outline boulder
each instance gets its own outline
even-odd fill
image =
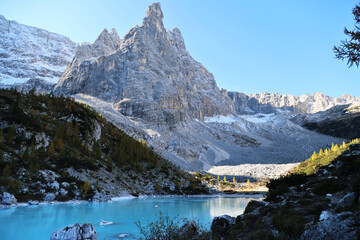
[[[46,184],[51,188],[57,190],[60,188],[60,184],[56,181],[53,181],[53,182]]]
[[[345,212],[335,214],[328,212],[320,214],[322,215],[319,222],[304,231],[300,239],[303,240],[309,240],[332,239],[340,239],[344,240],[359,239],[360,235],[360,230],[359,213]]]
[[[54,193],[47,193],[44,199],[44,201],[48,201],[49,202],[54,200],[56,196],[55,195]]]
[[[221,215],[223,216],[215,217],[213,220],[211,226],[212,238],[215,239],[220,239],[228,237],[229,229],[232,225],[235,225],[235,218],[228,215]]]
[[[60,229],[55,230],[52,235],[51,234],[50,240],[96,240],[97,238],[97,234],[95,229],[91,223],[86,223],[81,225],[77,223],[76,224],[70,225]]]
[[[4,192],[3,194],[1,203],[5,205],[11,205],[15,204],[16,205],[17,203],[17,199],[14,197],[15,196],[7,192]]]
[[[354,192],[346,194],[337,204],[337,207],[340,208],[350,207],[355,205],[356,198],[356,194]]]
[[[68,191],[62,188],[60,190],[60,195],[63,197],[67,195]]]
[[[66,182],[62,182],[61,185],[62,187],[66,188],[70,187],[70,183]]]

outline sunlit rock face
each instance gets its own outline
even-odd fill
[[[234,104],[235,109],[239,114],[270,113],[274,113],[278,109],[286,110],[294,113],[303,114],[316,113],[322,111],[324,111],[339,105],[345,105],[354,103],[360,101],[360,97],[356,97],[345,94],[343,96],[336,98],[324,95],[323,93],[315,93],[311,95],[307,94],[299,96],[288,95],[286,94],[282,95],[278,93],[270,93],[264,92],[260,94],[252,94],[246,95],[242,93],[234,92],[229,92],[228,94]]]
[[[179,29],[165,30],[163,23],[163,15],[159,3],[151,5],[148,10],[141,26],[132,28],[120,41],[116,33],[103,32],[93,44],[80,47],[55,88],[55,92],[67,94],[81,93],[94,96],[113,103],[122,114],[154,124],[167,124],[171,127],[178,122],[184,121],[186,117],[202,119],[207,116],[226,115],[233,112],[233,106],[229,98],[221,93],[217,86],[213,75],[191,57],[186,49],[183,38]]]
[[[77,44],[73,42],[67,37],[41,29],[20,24],[15,21],[7,20],[4,16],[0,15],[0,85],[11,85],[15,83],[23,83],[34,78],[40,78],[51,82],[56,83],[70,61],[75,51]]]

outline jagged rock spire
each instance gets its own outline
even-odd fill
[[[150,38],[157,39],[161,36],[165,38],[166,38],[166,29],[164,28],[163,21],[163,16],[164,18],[161,8],[160,3],[155,3],[151,5],[150,5],[147,11],[146,17],[143,20],[143,25],[142,25],[146,33]]]

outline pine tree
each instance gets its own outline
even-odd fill
[[[326,148],[324,154],[327,155],[329,154],[329,150],[327,149]]]
[[[48,152],[49,155],[53,155],[55,153],[55,149],[54,144],[52,141],[49,147]]]
[[[1,127],[0,132],[0,145],[3,141],[3,130]]]
[[[223,181],[226,182],[226,176],[224,176]]]
[[[311,157],[312,160],[315,160],[318,156],[316,152],[314,151],[313,155]]]
[[[342,148],[346,148],[347,147],[345,141],[343,141]]]
[[[84,196],[86,197],[89,190],[90,190],[90,186],[89,181],[87,178],[86,181],[83,186],[82,188],[83,190]]]
[[[351,67],[355,64],[358,68],[360,61],[360,4],[356,5],[352,12],[354,16],[355,22],[355,29],[353,30],[348,30],[346,27],[344,30],[344,34],[350,38],[348,39],[342,40],[340,45],[338,46],[334,46],[333,50],[335,54],[335,57],[340,60],[347,60],[347,64],[350,68]]]
[[[62,151],[63,149],[64,148],[62,139],[59,139],[57,142],[57,143],[56,147],[58,151]]]
[[[321,149],[320,148],[319,156],[323,156],[324,154],[323,150]]]
[[[11,126],[8,131],[6,136],[8,141],[12,143],[13,140],[15,136],[16,132],[16,130],[14,126]]]
[[[235,177],[233,177],[233,183],[236,184],[237,183]]]
[[[248,178],[247,183],[248,188],[252,188],[252,186],[249,179]]]
[[[5,184],[7,184],[11,175],[11,169],[9,165],[7,164],[3,170],[2,173],[1,178],[1,182]]]
[[[339,146],[336,144],[333,149],[334,152],[338,152],[339,150]]]
[[[217,179],[219,182],[220,180],[220,176],[218,174]]]

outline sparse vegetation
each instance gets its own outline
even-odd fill
[[[336,144],[332,144],[332,148],[326,148],[325,150],[321,149],[320,149],[319,153],[314,152],[312,156],[308,159],[301,163],[296,167],[292,170],[291,169],[290,173],[310,175],[316,173],[320,167],[328,165],[338,157],[344,151],[348,149],[350,145],[355,144],[360,142],[360,139],[355,139],[348,143],[343,142],[343,144],[339,146]]]

